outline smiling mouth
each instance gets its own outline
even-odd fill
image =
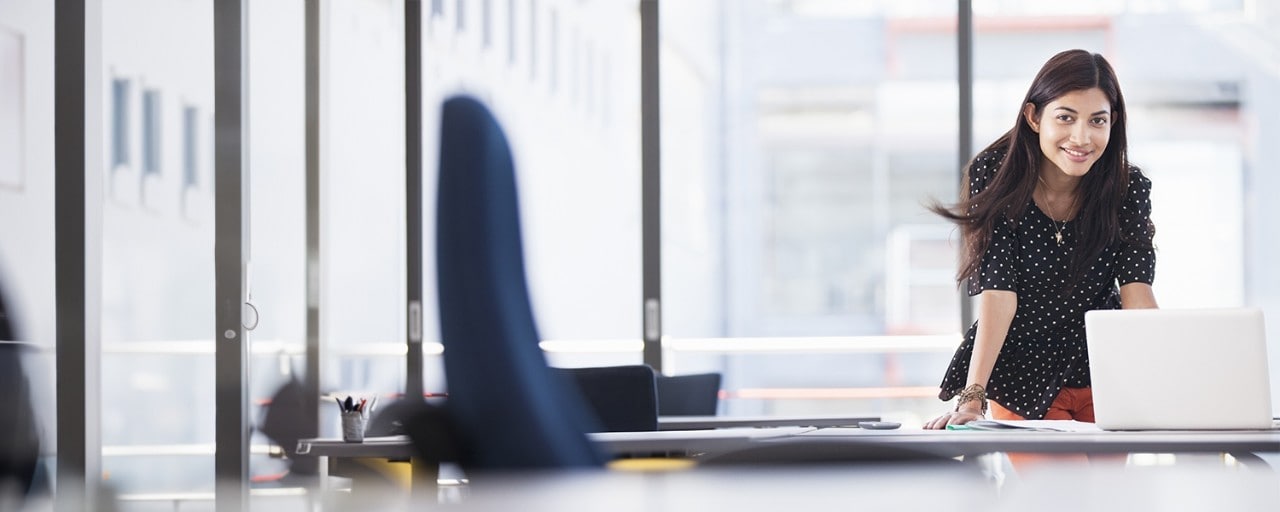
[[[1076,162],[1084,162],[1092,152],[1088,151],[1084,151],[1071,149],[1064,147],[1060,148],[1066,153],[1069,159]]]

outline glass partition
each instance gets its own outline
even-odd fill
[[[102,219],[101,418],[102,467],[104,483],[127,499],[152,493],[209,492],[213,490],[214,418],[213,310],[214,304],[213,237],[213,59],[212,4],[208,2],[166,3],[121,0],[105,3],[101,12],[103,77],[85,88],[110,92],[105,108],[107,148]]]
[[[426,317],[434,320],[434,171],[438,152],[440,104],[452,94],[472,94],[486,103],[501,124],[512,150],[517,177],[527,277],[537,324],[552,365],[574,366],[640,362],[639,342],[641,321],[639,16],[637,0],[589,2],[545,0],[530,2],[446,2],[426,14],[423,49],[425,236]],[[439,336],[433,320],[424,330],[429,340]]]
[[[664,2],[661,7],[664,331],[676,371],[712,370],[725,371],[726,410],[730,414],[910,411],[929,401],[960,327],[951,229],[921,206],[930,198],[951,199],[958,182],[955,5],[944,2],[846,2],[756,0],[743,2]],[[928,351],[894,343],[898,335],[927,335]],[[718,352],[707,352],[707,344],[689,338],[720,339]],[[812,348],[816,336],[830,351]]]
[[[249,418],[255,429],[251,437],[250,476],[257,487],[282,487],[281,482],[297,484],[306,480],[285,477],[293,465],[279,454],[285,449],[262,431],[276,391],[292,379],[305,379],[306,277],[305,236],[306,232],[304,134],[304,2],[288,2],[248,2],[249,6],[248,113],[245,125],[248,135],[248,224],[250,263],[247,279],[250,305],[245,312],[251,356],[248,367]],[[251,496],[251,505],[257,505],[263,497]],[[209,137],[199,132],[192,137]],[[200,153],[195,159],[208,157]],[[315,468],[298,468],[304,472]]]
[[[660,3],[664,372],[723,372],[722,414],[876,414],[910,423],[940,411],[936,386],[960,336],[955,231],[922,207],[932,197],[948,202],[958,194],[956,4],[932,1],[747,0]],[[637,0],[431,1],[423,13],[425,390],[446,392],[435,311],[434,204],[439,106],[451,94],[473,94],[489,105],[507,133],[517,166],[528,280],[544,348],[554,366],[638,364],[641,321],[640,18]],[[102,9],[102,72],[85,88],[101,96],[102,217],[101,376],[102,477],[132,507],[212,500],[214,443],[213,94],[212,2],[105,0]],[[403,1],[322,3],[321,260],[313,275],[306,275],[302,2],[250,2],[249,191],[251,331],[249,389],[255,422],[277,386],[302,373],[307,302],[321,304],[322,392],[397,395],[405,390],[405,182]],[[1130,157],[1151,177],[1159,259],[1156,294],[1163,307],[1256,306],[1280,318],[1280,271],[1268,264],[1280,251],[1270,220],[1280,215],[1263,194],[1280,186],[1280,163],[1265,143],[1280,137],[1280,70],[1272,57],[1280,47],[1280,6],[1241,0],[1051,4],[1005,0],[977,0],[974,9],[974,147],[979,149],[1010,126],[1031,77],[1049,55],[1076,46],[1103,53],[1116,65],[1130,106]],[[17,300],[23,340],[30,378],[50,458],[57,427],[54,415],[53,5],[46,1],[0,2],[0,283]],[[266,481],[288,468],[260,433],[252,439],[251,476]],[[321,435],[337,435],[326,401],[321,401]],[[1271,368],[1280,368],[1280,338],[1272,332]],[[306,297],[308,279],[320,282],[318,296]],[[1280,380],[1272,395],[1280,411]]]

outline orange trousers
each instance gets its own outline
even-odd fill
[[[1085,422],[1095,422],[1091,388],[1069,388],[1063,387],[1042,419],[1051,420],[1075,420]],[[1109,455],[1089,457],[1077,454],[1056,454],[1006,453],[1014,470],[1021,472],[1038,465],[1059,464],[1075,464],[1093,462],[1123,463],[1128,457],[1122,455],[1117,456]],[[1000,420],[1025,420],[1025,418],[993,401],[989,405],[992,418]]]
[[[1063,387],[1050,406],[1043,419],[1050,420],[1075,420],[1085,422],[1094,422],[1094,414],[1091,388],[1069,388]],[[989,402],[992,419],[1005,420],[1023,420],[1027,419],[994,402]]]

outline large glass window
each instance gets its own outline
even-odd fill
[[[955,5],[933,2],[882,2],[854,3],[756,0],[744,2],[666,2],[661,9],[664,329],[678,371],[693,370],[680,349],[684,338],[721,338],[724,354],[701,364],[727,373],[728,412],[901,408],[908,402],[872,403],[863,399],[925,398],[937,377],[918,368],[945,355],[899,351],[891,334],[940,335],[959,331],[958,294],[952,277],[954,256],[947,226],[920,206],[930,197],[952,199],[957,181]],[[762,348],[766,354],[738,353],[747,342]],[[825,349],[812,348],[813,337],[822,337]]]
[[[464,24],[449,21],[460,14],[447,8],[427,26],[424,48],[424,157],[428,224],[433,222],[434,169],[436,162],[440,103],[451,94],[473,94],[486,102],[502,125],[512,149],[519,188],[526,266],[537,324],[543,340],[599,342],[610,347],[609,340],[631,340],[631,362],[639,362],[641,261],[640,226],[639,23],[637,1],[581,2],[543,0],[534,2],[498,3],[510,7],[493,11],[493,23],[510,29],[491,33],[493,44],[486,44],[480,17],[467,16]],[[434,314],[434,228],[429,225],[426,243],[429,317]],[[584,364],[609,362],[589,355],[553,354],[553,363]],[[428,337],[438,336],[434,325],[426,330]]]
[[[933,1],[742,0],[660,3],[664,372],[722,371],[726,414],[872,413],[909,422],[940,411],[935,389],[960,333],[954,229],[925,210],[928,199],[954,200],[959,179],[956,4]],[[433,0],[423,15],[423,129],[426,391],[443,391],[434,287],[434,187],[440,103],[451,94],[473,94],[489,104],[508,135],[517,167],[528,279],[542,339],[555,365],[638,363],[641,322],[640,18],[637,0]],[[100,139],[102,183],[101,242],[101,341],[101,450],[105,481],[130,501],[172,492],[203,501],[212,495],[214,450],[213,89],[211,3],[111,0],[101,9],[102,67],[86,89],[101,97]],[[1129,105],[1131,158],[1151,177],[1159,257],[1155,294],[1164,307],[1255,306],[1280,319],[1280,243],[1269,220],[1280,216],[1265,192],[1280,189],[1280,162],[1266,142],[1280,139],[1280,72],[1273,57],[1280,48],[1280,6],[1241,0],[1046,3],[1009,0],[975,0],[973,148],[980,148],[1010,127],[1029,81],[1046,58],[1065,48],[1083,48],[1106,54],[1119,72]],[[248,148],[251,318],[250,417],[288,376],[301,374],[307,303],[322,308],[322,392],[396,395],[405,389],[405,246],[403,2],[323,2],[320,264],[306,275],[302,2],[259,2],[250,12]],[[45,439],[53,440],[54,285],[53,6],[46,1],[0,2],[0,285],[17,297]],[[254,435],[250,473],[262,477],[284,470],[284,462],[265,456],[266,438]],[[1280,336],[1272,332],[1271,368],[1280,368]],[[321,421],[321,435],[334,435],[337,421]],[[320,284],[318,296],[306,297],[308,279]],[[1280,380],[1272,398],[1280,411]]]
[[[304,17],[303,2],[257,2],[249,4],[248,115],[243,124],[248,131],[248,189],[247,206],[250,259],[247,278],[250,305],[244,313],[251,353],[247,378],[250,420],[255,428],[251,437],[250,477],[264,486],[279,486],[283,474],[292,469],[290,461],[268,453],[293,447],[279,446],[264,430],[275,392],[292,379],[304,380],[306,371],[304,358],[307,266],[305,248],[306,229],[304,135]],[[186,185],[188,191],[209,190],[212,179],[198,172]],[[212,163],[212,148],[194,144],[193,161]],[[203,139],[199,127],[187,136],[196,142]],[[308,424],[309,417],[293,419],[300,424]],[[264,498],[253,496],[255,506]],[[297,482],[302,479],[292,477],[284,482]],[[200,115],[189,107],[187,115]]]
[[[324,4],[321,73],[321,218],[319,278],[322,346],[321,388],[322,392],[360,393],[399,393],[405,389],[406,257],[406,225],[403,7],[390,2],[337,2]],[[322,432],[336,433],[337,423],[334,415],[323,415],[334,420],[321,423]]]
[[[211,3],[182,3],[157,14],[148,2],[114,2],[102,12],[102,59],[105,76],[89,78],[88,91],[111,91],[112,121],[107,129],[109,197],[102,202],[101,421],[102,468],[108,485],[121,494],[212,491],[214,446],[213,308],[214,304],[212,177],[211,160],[195,168],[205,186],[188,192],[183,171],[182,111],[173,102],[180,100],[210,115],[195,121],[208,124],[205,133],[212,133],[213,87]],[[183,210],[184,197],[205,207]],[[170,44],[137,44],[141,41],[166,41]],[[187,51],[169,51],[176,45]]]

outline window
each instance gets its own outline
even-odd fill
[[[920,412],[937,408],[936,385],[959,337],[959,297],[953,277],[955,254],[946,223],[922,208],[927,198],[953,199],[958,181],[955,9],[954,3],[858,4],[857,8],[834,2],[665,3],[660,15],[661,51],[663,329],[670,356],[663,361],[682,371],[724,371],[728,414],[754,414],[785,411],[826,412],[845,406],[851,411]],[[898,351],[896,335],[925,336],[929,351]],[[708,339],[721,350],[683,348]],[[936,26],[951,32],[934,34],[919,29]],[[738,348],[765,347],[763,352]]]
[[[510,65],[516,63],[516,50],[517,46],[516,31],[517,21],[516,4],[516,0],[507,0],[507,60]]]
[[[492,12],[492,4],[493,0],[482,0],[482,41],[483,47],[487,49],[492,46],[493,17]]]
[[[530,0],[530,7],[528,13],[528,17],[529,37],[528,41],[529,49],[529,64],[530,80],[536,78],[537,74],[536,70],[538,63],[538,32],[537,28],[538,6],[537,0]]]
[[[130,140],[129,135],[130,125],[129,118],[130,106],[129,102],[130,84],[127,79],[116,78],[111,81],[112,104],[111,117],[111,164],[112,168],[130,163]]]
[[[162,169],[161,153],[162,149],[162,112],[161,97],[159,91],[155,89],[148,89],[143,92],[142,133],[142,139],[143,147],[142,152],[143,162],[142,171],[144,176],[150,174],[160,174]]]
[[[23,181],[23,162],[25,133],[23,110],[24,101],[23,41],[20,35],[0,27],[0,186],[22,187]]]
[[[200,139],[199,132],[199,122],[198,109],[193,106],[184,106],[183,114],[183,188],[194,188],[200,185],[198,172],[199,152],[198,143]]]
[[[954,36],[917,33],[913,28],[922,25],[953,26],[954,7],[920,15],[900,16],[889,10],[856,14],[779,10],[771,14],[745,5],[723,4],[718,7],[670,6],[663,10],[663,171],[664,331],[671,336],[835,336],[957,332],[958,322],[891,325],[886,298],[895,292],[887,278],[891,266],[907,282],[933,280],[932,286],[916,286],[916,293],[937,296],[911,302],[922,310],[898,318],[953,318],[959,304],[952,277],[892,260],[889,245],[893,236],[911,236],[917,225],[947,225],[920,207],[927,197],[954,198],[957,180]]]
[[[560,52],[559,43],[560,39],[559,12],[554,8],[549,11],[549,49],[548,53],[549,59],[549,66],[548,77],[550,90],[555,93],[559,85],[560,76]]]

